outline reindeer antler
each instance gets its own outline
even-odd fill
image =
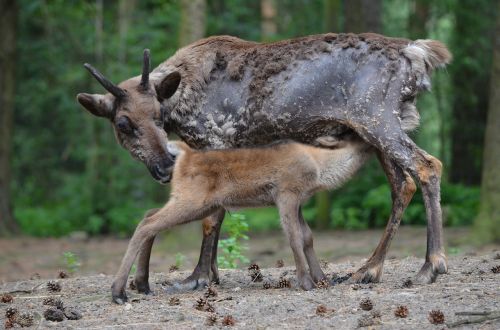
[[[142,88],[147,89],[149,85],[149,81],[150,61],[150,51],[149,49],[145,49],[143,55],[143,67],[141,80],[140,85]]]
[[[113,95],[118,98],[123,98],[126,94],[126,92],[121,88],[114,84],[105,77],[96,69],[91,65],[85,62],[84,66],[101,85],[109,92]]]

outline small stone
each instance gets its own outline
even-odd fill
[[[369,311],[373,309],[373,302],[368,298],[361,300],[359,307],[360,305],[360,308],[366,311]]]
[[[328,313],[328,309],[325,305],[321,304],[322,305],[318,305],[316,309],[316,314],[320,316],[324,316]]]
[[[72,307],[68,308],[65,308],[64,310],[64,314],[68,320],[78,320],[82,318],[82,315],[80,311],[74,308],[70,308]]]
[[[45,310],[43,315],[46,320],[51,321],[60,322],[64,320],[64,312],[59,309],[52,307],[46,310]]]

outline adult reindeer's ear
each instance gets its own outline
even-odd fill
[[[167,75],[160,83],[160,84],[155,86],[158,98],[161,101],[170,98],[176,91],[179,85],[181,80],[181,76],[179,72],[175,71]]]
[[[79,93],[77,97],[78,102],[87,110],[94,115],[99,117],[103,117],[107,118],[112,119],[113,109],[112,105],[110,100],[103,95],[95,94]]]

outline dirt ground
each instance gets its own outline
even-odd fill
[[[182,280],[188,272],[153,273],[150,280],[155,296],[144,296],[128,290],[130,304],[116,305],[110,301],[111,276],[103,275],[84,276],[58,280],[62,287],[59,293],[50,293],[46,286],[47,280],[31,280],[5,283],[0,286],[0,293],[13,292],[14,301],[8,304],[0,303],[0,322],[5,322],[5,310],[9,307],[16,307],[22,312],[34,313],[34,328],[81,329],[195,329],[207,327],[208,315],[216,315],[216,327],[222,327],[222,319],[230,314],[234,320],[234,329],[324,329],[328,328],[349,329],[365,325],[378,329],[415,329],[456,327],[460,329],[500,329],[500,274],[492,272],[492,267],[500,265],[500,256],[497,251],[479,256],[454,256],[449,259],[450,273],[440,276],[435,284],[405,287],[402,283],[417,272],[423,262],[421,258],[410,257],[386,260],[383,281],[377,284],[355,284],[343,283],[329,287],[306,292],[297,288],[293,267],[262,269],[263,282],[252,282],[246,270],[222,270],[221,275],[221,284],[215,287],[218,295],[209,299],[214,309],[213,313],[197,310],[195,306],[197,299],[203,296],[204,291],[171,294],[165,291],[165,281]],[[66,320],[58,323],[45,320],[42,316],[46,306],[41,303],[45,297],[60,297],[65,305],[73,307],[80,311],[83,317],[79,320]],[[361,260],[335,264],[329,263],[323,266],[329,276],[344,275],[357,269]],[[444,315],[444,324],[432,325],[428,318],[430,310],[440,310]],[[282,277],[291,281],[291,288],[276,288],[264,289],[263,283],[269,283],[273,288]],[[408,316],[404,318],[395,317],[394,312],[399,304],[408,307]],[[463,320],[476,320],[485,316],[494,320],[457,326],[456,322]],[[373,311],[365,311],[360,308],[360,301],[369,298],[373,305]],[[316,310],[319,305],[324,305],[328,311],[322,315],[317,315]],[[169,305],[172,297],[179,298],[179,305]]]
[[[110,275],[115,274],[129,240],[106,237],[89,239],[81,235],[74,235],[70,237],[57,239],[42,239],[30,238],[0,239],[0,284],[4,282],[30,279],[36,272],[43,278],[54,278],[58,270],[66,266],[62,257],[63,252],[74,252],[81,264],[77,275],[88,275],[103,274]],[[314,245],[319,258],[335,263],[367,258],[375,248],[382,235],[382,230],[352,231],[318,231],[314,230]],[[201,240],[201,232],[199,222],[180,227],[156,239],[151,260],[151,272],[166,272],[175,261],[175,256],[178,252],[185,257],[180,270],[192,270],[197,262]],[[258,263],[262,267],[273,267],[278,259],[283,259],[286,265],[293,265],[293,257],[287,241],[282,232],[277,231],[266,235],[253,235],[245,244],[249,246],[245,254],[251,261]],[[402,226],[394,239],[387,258],[402,258],[410,256],[424,257],[426,247],[426,227],[418,227]],[[448,255],[465,255],[486,253],[496,249],[500,249],[500,245],[491,245],[478,248],[470,244],[468,228],[445,228],[445,237]]]

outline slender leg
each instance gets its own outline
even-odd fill
[[[151,292],[148,279],[149,279],[149,270],[150,258],[152,246],[154,242],[155,237],[154,236],[150,239],[146,240],[142,246],[138,256],[137,266],[137,270],[135,275],[134,282],[136,286],[139,293],[149,294],[153,292]],[[144,218],[151,216],[158,212],[161,208],[155,208],[157,209],[152,209],[146,212]]]
[[[350,281],[366,283],[379,281],[383,271],[383,264],[392,239],[398,229],[402,216],[412,197],[416,189],[416,185],[410,176],[404,172],[391,160],[381,153],[377,151],[377,155],[383,167],[391,187],[392,202],[392,208],[391,215],[382,238],[372,255],[364,265],[351,277]]]
[[[223,209],[219,209],[212,214],[204,219],[202,223],[203,231],[203,239],[200,253],[199,260],[192,274],[180,283],[176,283],[171,287],[166,290],[171,293],[175,292],[202,289],[206,287],[212,281],[218,283],[219,280],[217,267],[214,254],[214,249],[216,253],[219,232],[224,218],[225,210]],[[212,276],[210,276],[210,270],[212,270]]]
[[[193,201],[187,202],[170,202],[155,214],[142,220],[136,229],[130,241],[126,252],[112,285],[112,295],[113,301],[119,304],[123,304],[127,299],[125,291],[128,275],[135,259],[140,249],[146,241],[151,240],[159,232],[176,225],[195,220],[207,215],[212,211],[201,205],[196,205]]]
[[[425,283],[431,283],[436,279],[437,275],[447,272],[447,262],[444,250],[442,232],[442,218],[440,202],[440,182],[442,165],[440,161],[416,146],[414,142],[402,131],[398,123],[391,123],[387,121],[383,126],[374,122],[358,124],[355,129],[361,136],[375,147],[404,171],[409,173],[420,182],[424,199],[427,219],[427,250],[425,263],[416,278],[416,282]]]
[[[307,270],[307,260],[304,251],[304,243],[302,229],[298,218],[300,204],[297,198],[292,195],[289,194],[278,197],[277,204],[279,211],[283,228],[286,234],[293,252],[296,266],[298,280],[301,287],[305,290],[310,290],[314,288],[315,284],[311,276]]]
[[[317,283],[326,278],[326,277],[320,266],[320,265],[313,247],[313,238],[311,230],[307,223],[304,219],[302,213],[300,206],[298,212],[298,217],[302,232],[303,238],[304,249],[304,253],[306,257],[309,268],[310,273],[313,279]]]

